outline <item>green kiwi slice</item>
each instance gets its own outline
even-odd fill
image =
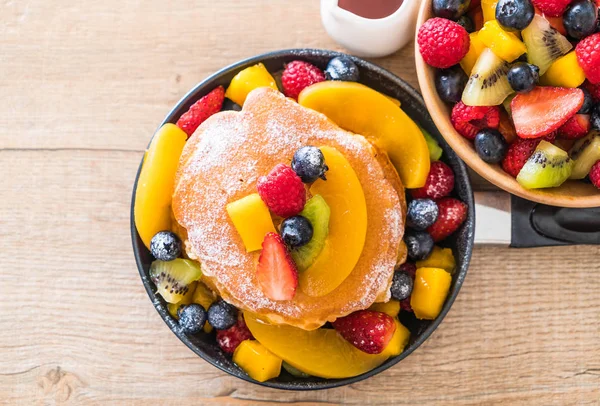
[[[546,141],[541,141],[539,145],[520,171],[517,177],[517,181],[526,189],[533,189],[553,187],[559,186],[568,179],[571,174],[574,162],[569,156],[567,152],[557,147]]]
[[[582,179],[589,174],[591,168],[600,158],[600,132],[594,131],[584,138],[576,142],[571,149],[569,155],[575,162],[570,178],[573,179]]]
[[[189,260],[179,258],[172,261],[164,262],[166,261],[157,260],[152,263],[150,269],[150,277],[157,288],[157,292],[169,303],[177,304],[181,301],[189,290],[192,282],[199,280],[202,275],[200,265],[196,262]]]
[[[465,105],[472,106],[494,106],[502,104],[506,97],[511,94],[513,90],[508,82],[507,73],[510,67],[508,63],[497,56],[487,47],[481,54],[472,70],[471,75],[463,92],[462,101]]]
[[[527,52],[528,62],[539,67],[539,76],[543,75],[555,60],[568,53],[573,47],[566,37],[562,35],[554,28],[550,24],[545,18],[539,15],[535,15],[529,26],[522,31],[522,36],[527,48]]]
[[[313,227],[313,236],[309,243],[301,247],[295,249],[290,252],[297,267],[298,271],[302,272],[309,268],[315,261],[325,246],[325,242],[329,232],[330,209],[323,197],[319,195],[316,195],[306,202],[304,208],[300,214],[309,220]]]

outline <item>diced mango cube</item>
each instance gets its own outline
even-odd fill
[[[246,340],[241,342],[234,352],[233,361],[247,373],[252,378],[260,382],[264,382],[268,380],[279,376],[281,369],[282,359],[276,356],[265,348],[262,344],[255,340]]]
[[[584,72],[577,61],[576,51],[572,51],[553,62],[551,66],[541,78],[542,85],[560,87],[577,88],[585,81],[586,77]]]
[[[452,280],[451,274],[441,268],[418,268],[416,274],[413,290],[411,297],[411,306],[415,314],[418,319],[427,319],[432,320],[436,318],[440,313],[449,291]]]
[[[525,44],[514,34],[503,29],[496,20],[485,22],[483,29],[478,32],[479,39],[499,57],[508,62],[512,62],[527,51]]]
[[[261,249],[264,238],[267,233],[276,231],[268,208],[257,193],[255,193],[227,205],[226,209],[246,248],[247,252],[250,252]]]
[[[483,12],[483,16],[484,22],[495,20],[495,14],[498,1],[499,0],[481,0],[481,8]]]
[[[248,94],[254,89],[262,87],[269,87],[278,90],[278,88],[275,80],[262,63],[257,63],[259,64],[247,68],[239,72],[231,81],[229,86],[226,91],[225,96],[241,106],[243,105]]]
[[[388,302],[382,303],[375,303],[368,309],[370,310],[384,313],[392,317],[396,317],[400,311],[400,302],[394,299],[390,299]]]
[[[428,258],[424,260],[418,261],[416,263],[417,268],[439,268],[443,269],[452,274],[456,267],[456,262],[451,249],[449,248],[443,248],[435,246],[432,252]]]
[[[479,57],[483,51],[486,47],[479,37],[478,32],[473,33],[469,34],[470,38],[470,45],[468,53],[466,54],[460,62],[462,68],[469,77],[473,68]]]
[[[401,354],[408,343],[410,336],[410,331],[406,327],[401,324],[397,318],[393,318],[396,325],[396,329],[392,338],[386,347],[382,352],[382,354],[392,357],[396,356]]]

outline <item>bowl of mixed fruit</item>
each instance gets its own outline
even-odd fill
[[[353,383],[381,372],[408,356],[430,336],[450,309],[464,280],[473,247],[474,204],[466,167],[438,133],[418,93],[398,77],[369,62],[332,51],[301,49],[263,54],[232,65],[207,78],[185,95],[159,126],[143,158],[133,190],[131,222],[133,248],[141,279],[156,310],[175,335],[199,356],[219,369],[247,381],[281,389],[300,390],[323,389]]]
[[[600,207],[600,31],[597,0],[423,0],[418,20],[416,60],[420,86],[427,106],[440,132],[457,153],[473,170],[498,187],[526,199],[555,206],[572,207]]]

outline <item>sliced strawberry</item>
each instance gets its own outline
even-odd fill
[[[298,274],[296,266],[288,252],[285,244],[280,236],[276,233],[270,232],[265,237],[262,245],[262,249],[257,266],[256,277],[265,295],[272,300],[290,300],[294,297],[298,283]]]
[[[519,137],[524,138],[538,138],[548,134],[556,130],[574,115],[582,107],[584,100],[584,92],[580,89],[572,88],[538,87],[528,93],[524,94],[517,94],[511,102],[511,106],[512,116],[516,131]]]
[[[590,116],[585,114],[577,114],[572,117],[564,124],[560,127],[558,131],[559,135],[563,138],[570,139],[579,139],[584,137],[590,132],[591,128]]]
[[[549,15],[547,15],[535,6],[535,13],[545,18],[550,24],[550,25],[563,35],[567,36],[567,32],[566,29],[564,25],[562,16],[558,17],[553,17]]]
[[[513,124],[510,117],[507,112],[502,109],[500,111],[500,120],[498,128],[499,131],[504,137],[509,144],[513,143],[517,139],[517,134]]]
[[[438,210],[438,217],[435,223],[430,226],[427,230],[435,242],[442,241],[456,231],[460,227],[467,217],[468,208],[466,204],[456,198],[446,197],[441,199],[437,200]]]
[[[177,126],[183,130],[189,137],[194,133],[198,126],[211,116],[221,110],[223,104],[225,92],[223,86],[219,86],[204,96],[190,107],[189,110],[182,115],[177,122]]]
[[[340,318],[333,322],[333,326],[338,333],[357,348],[362,351],[371,354],[378,354],[382,352],[389,343],[396,329],[396,326],[392,317],[384,313],[380,312],[365,310],[361,310],[344,317]]]

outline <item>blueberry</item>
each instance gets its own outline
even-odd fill
[[[576,0],[569,5],[563,15],[563,22],[568,35],[575,39],[581,39],[592,34],[596,30],[598,17],[596,7],[591,0]]]
[[[413,280],[411,276],[404,272],[400,271],[396,271],[393,276],[391,287],[391,297],[399,301],[407,299],[411,295],[413,287]]]
[[[473,33],[475,30],[475,26],[473,20],[467,15],[462,15],[457,21],[457,23],[463,27],[469,33]]]
[[[434,246],[434,242],[432,238],[428,233],[423,231],[419,231],[407,230],[405,234],[404,240],[407,246],[408,256],[413,260],[421,260],[425,259],[430,255],[432,251]]]
[[[600,131],[600,103],[598,103],[592,108],[591,113],[591,126],[596,129]]]
[[[218,330],[224,330],[228,329],[237,323],[238,316],[238,312],[237,308],[221,299],[211,305],[208,310],[208,321],[210,325],[214,328]]]
[[[438,70],[436,74],[435,83],[436,89],[441,99],[449,103],[455,103],[460,101],[465,87],[468,81],[468,77],[459,65],[456,65],[447,69]]]
[[[458,20],[461,16],[465,14],[470,6],[471,0],[433,0],[433,11],[435,16],[444,18],[449,19],[454,21]]]
[[[492,164],[501,162],[507,153],[508,145],[504,137],[498,130],[492,129],[485,129],[476,134],[474,141],[474,146],[477,153],[482,160]]]
[[[409,202],[407,213],[407,225],[413,229],[421,231],[432,225],[437,220],[438,214],[438,205],[431,199],[416,199]]]
[[[530,64],[523,62],[517,62],[512,65],[507,74],[507,76],[509,83],[514,90],[519,93],[527,93],[534,89],[539,80],[539,68],[535,65]]]
[[[152,254],[156,259],[164,261],[171,261],[179,257],[181,253],[182,245],[181,241],[177,235],[169,231],[160,231],[151,239],[150,246],[150,250]]]
[[[578,114],[589,114],[593,106],[593,99],[590,93],[587,89],[583,88],[579,88],[583,91],[584,95],[584,102],[581,108],[578,112]]]
[[[207,319],[207,312],[201,305],[193,303],[189,305],[182,307],[178,313],[179,319],[179,324],[185,334],[195,334],[200,332],[203,328]]]
[[[319,178],[326,180],[325,172],[329,169],[325,163],[325,159],[320,149],[312,146],[306,146],[297,150],[294,155],[292,160],[291,167],[301,179],[305,183],[311,183],[315,181]]]
[[[534,7],[530,0],[499,0],[495,12],[496,19],[501,26],[508,31],[519,31],[525,29],[533,20],[535,13]]]
[[[355,63],[353,62],[351,58],[344,56],[340,56],[334,58],[330,60],[325,71],[325,75],[327,80],[347,81],[356,82],[359,80],[359,70]]]
[[[286,245],[292,248],[297,248],[307,244],[312,239],[313,233],[313,228],[311,223],[306,217],[299,215],[285,219],[281,224],[280,231],[281,236]]]

